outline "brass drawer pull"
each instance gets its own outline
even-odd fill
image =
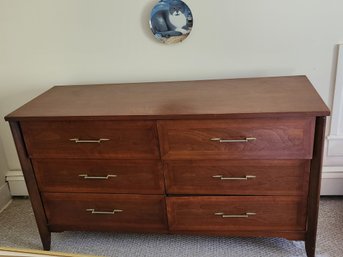
[[[220,143],[232,143],[249,142],[254,141],[257,139],[253,137],[247,137],[249,138],[241,139],[229,139],[213,138],[209,139],[212,141],[216,141]]]
[[[68,140],[75,142],[76,143],[100,143],[105,141],[109,141],[110,139],[105,138],[95,139],[96,140],[87,139],[83,140],[78,138],[73,138]]]
[[[257,177],[252,175],[247,175],[244,177],[225,177],[222,175],[215,175],[211,177],[216,178],[217,178],[221,180],[243,180],[254,179]]]
[[[83,177],[84,179],[88,179],[103,180],[108,180],[106,179],[117,177],[117,175],[113,175],[101,176],[89,176],[86,174],[80,174],[79,177]]]
[[[213,215],[220,216],[223,218],[249,218],[249,216],[253,216],[257,214],[256,213],[248,212],[244,214],[225,214],[221,212],[219,213],[213,213],[215,214]]]
[[[119,209],[115,209],[112,211],[97,211],[94,209],[86,209],[87,212],[91,212],[91,214],[98,214],[111,215],[115,215],[113,214],[122,212],[124,211]]]

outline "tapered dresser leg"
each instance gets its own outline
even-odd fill
[[[326,117],[317,117],[316,122],[313,157],[311,163],[310,179],[309,194],[308,199],[307,230],[305,242],[305,246],[308,257],[315,257],[316,239],[318,219],[319,204],[320,198],[321,173],[323,161],[322,162],[323,154],[323,148],[325,136],[325,131]]]
[[[41,197],[35,177],[32,165],[28,155],[26,149],[19,122],[10,121],[10,126],[16,147],[18,154],[24,177],[27,187],[32,207],[34,213],[44,250],[50,250],[51,240],[51,233],[49,230],[47,220],[43,206]]]
[[[50,232],[46,235],[44,235],[44,238],[41,234],[41,239],[43,247],[44,250],[49,251],[51,247],[51,234]]]
[[[308,257],[315,257],[315,243],[316,239],[314,238],[311,240],[307,239],[305,243],[306,252]]]

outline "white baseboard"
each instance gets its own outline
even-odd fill
[[[3,184],[5,185],[0,186],[0,213],[9,205],[11,201],[11,197],[9,188],[7,183]]]
[[[343,195],[343,166],[327,166],[323,167],[321,192],[321,195]],[[8,171],[6,178],[9,184],[10,190],[10,195],[15,196],[27,196],[28,194],[26,186],[23,175],[21,171]],[[0,210],[1,208],[1,194],[0,192]],[[6,194],[9,195],[9,193]]]
[[[24,179],[22,171],[9,171],[6,175],[6,181],[7,181],[9,185],[10,193],[13,196],[28,196],[28,193]]]
[[[321,195],[343,195],[343,166],[324,166],[323,169],[322,176]]]

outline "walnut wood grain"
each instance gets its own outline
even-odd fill
[[[302,231],[306,230],[306,197],[286,196],[200,196],[196,197],[167,197],[167,209],[169,225],[170,230],[195,231],[228,231],[232,230],[239,231]],[[246,218],[224,218],[220,215],[215,215],[215,213],[222,213],[228,215],[239,215],[247,213],[256,213],[256,215],[252,215]]]
[[[311,159],[312,153],[315,119],[311,117],[303,117],[301,118],[271,118],[249,119],[237,119],[217,120],[214,122],[210,120],[159,121],[158,126],[162,156],[166,160],[189,159]],[[256,140],[249,142],[226,143],[224,142],[212,141],[213,138],[230,139],[234,139],[256,138]]]
[[[229,161],[215,160],[207,160],[205,161],[169,161],[165,163],[165,169],[166,189],[168,194],[187,194],[192,195],[196,194],[221,195],[301,195],[306,196],[308,191],[309,170],[310,160],[233,160]],[[232,180],[222,179],[218,177],[214,178],[217,175],[221,175],[225,178],[244,178],[246,175],[256,177],[244,180]]]
[[[305,231],[260,231],[262,230],[256,231],[244,231],[237,229],[239,230],[222,231],[216,230],[198,231],[194,230],[194,231],[189,230],[181,231],[182,230],[169,231],[170,234],[175,234],[180,235],[178,234],[193,235],[205,235],[211,236],[234,237],[247,237],[252,238],[250,237],[280,238],[284,238],[290,240],[300,240],[304,241],[305,237]]]
[[[33,165],[37,181],[41,192],[61,192],[120,193],[143,194],[165,194],[162,165],[159,161],[141,160],[101,160],[59,159],[33,159]],[[109,175],[113,175],[107,179],[94,179],[94,177],[106,177]],[[88,175],[89,179],[79,175]]]
[[[112,194],[87,194],[65,193],[43,193],[43,200],[48,220],[49,226],[58,226],[68,228],[68,230],[82,230],[84,229],[122,231],[151,230],[167,231],[167,224],[165,206],[165,199],[163,196],[151,195],[134,195]],[[93,214],[86,209],[93,209],[96,211],[105,211],[109,212],[114,209],[123,211],[112,214]]]
[[[159,159],[159,153],[155,123],[148,121],[95,121],[46,121],[42,122],[38,121],[22,121],[21,125],[28,152],[31,158],[110,158],[133,159]],[[99,143],[76,143],[69,139],[91,140],[104,139],[109,140]]]
[[[329,114],[329,110],[311,84],[305,76],[289,76],[291,77],[257,78],[171,82],[140,83],[132,84],[65,86],[54,87],[48,91],[7,116],[6,120],[43,119],[105,119],[174,119],[198,117],[207,118],[258,117],[271,115],[316,116],[325,116]]]

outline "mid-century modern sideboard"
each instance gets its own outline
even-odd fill
[[[330,111],[305,76],[292,76],[225,80],[97,85],[55,86],[7,116],[13,135],[44,249],[50,250],[51,232],[70,230],[93,231],[120,231],[193,234],[260,237],[277,237],[305,241],[307,256],[314,257],[315,251],[325,120]]]

